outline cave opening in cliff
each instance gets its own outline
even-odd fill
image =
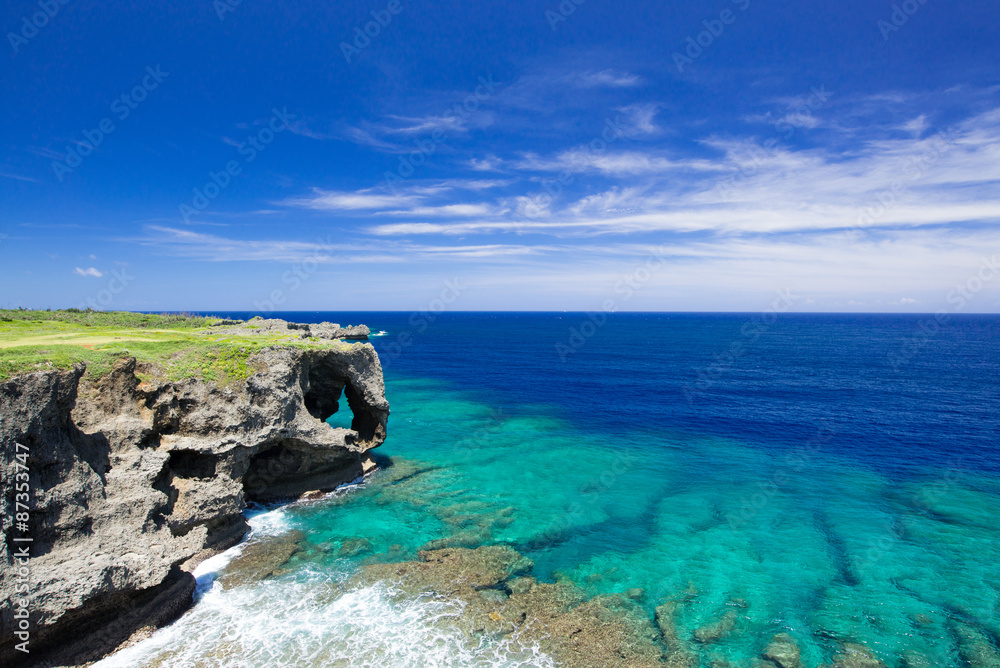
[[[348,402],[343,401],[343,395],[337,397],[336,404],[337,410],[324,421],[336,428],[353,429],[352,425],[355,419],[353,411]]]
[[[378,437],[381,425],[376,414],[365,401],[363,393],[352,385],[348,380],[314,370],[310,372],[309,385],[304,397],[307,410],[315,417],[326,422],[335,428],[349,429],[358,433],[357,440],[363,442],[371,442]]]

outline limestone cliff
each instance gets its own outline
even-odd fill
[[[4,479],[0,507],[6,538],[0,546],[4,607],[0,616],[0,665],[29,665],[42,661],[73,666],[111,650],[138,629],[169,620],[189,605],[195,581],[188,571],[198,560],[239,542],[248,528],[241,514],[248,501],[288,497],[349,482],[373,466],[368,451],[384,442],[389,407],[385,398],[381,366],[373,347],[364,342],[312,348],[277,346],[265,349],[250,360],[256,373],[237,386],[223,387],[198,380],[179,382],[145,380],[143,364],[127,358],[97,381],[83,367],[26,374],[0,384],[0,470]],[[31,563],[30,567],[31,655],[14,651],[14,547],[10,522],[14,510],[17,443],[29,451]],[[339,409],[344,397],[353,414],[351,429],[334,429],[323,421]],[[348,330],[308,331],[303,335],[323,338],[366,337],[366,327]]]

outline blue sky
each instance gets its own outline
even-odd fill
[[[4,32],[0,137],[0,306],[263,310],[420,310],[445,295],[453,310],[764,310],[780,291],[790,291],[799,311],[1000,312],[1000,271],[990,268],[1000,252],[1000,9],[994,0],[808,3],[771,0],[721,0],[678,3],[584,0],[483,3],[380,1],[335,3],[203,0],[109,6],[77,0],[10,1],[0,14]]]

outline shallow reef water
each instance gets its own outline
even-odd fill
[[[1000,479],[997,464],[997,321],[972,321],[942,334],[928,355],[910,358],[910,371],[893,376],[884,359],[910,335],[913,322],[822,319],[778,324],[713,381],[693,405],[682,393],[684,382],[697,389],[698,369],[731,343],[750,316],[684,321],[673,329],[662,320],[622,319],[600,331],[566,364],[552,350],[568,334],[563,316],[469,322],[472,316],[442,319],[398,359],[382,350],[392,411],[388,442],[378,451],[381,469],[366,480],[320,499],[251,513],[251,540],[202,568],[198,603],[178,621],[98,666],[560,666],[534,635],[476,629],[467,623],[468,602],[459,597],[408,591],[404,581],[359,582],[359,568],[419,560],[421,551],[499,545],[509,547],[531,562],[530,576],[572,590],[579,601],[610,596],[662,632],[652,639],[670,666],[805,666],[980,667],[1000,665]],[[376,345],[390,345],[406,317],[370,314],[353,318],[385,332]],[[440,363],[447,349],[459,356],[427,376],[414,373],[422,364]],[[504,599],[518,587],[511,578],[482,595]],[[666,347],[671,360],[650,360],[649,347]],[[701,423],[706,412],[720,416],[711,428]],[[489,373],[475,371],[489,357]]]

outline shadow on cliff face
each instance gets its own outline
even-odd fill
[[[244,494],[247,502],[268,502],[299,497],[303,489],[330,490],[360,477],[365,473],[360,454],[347,451],[332,454],[327,450],[316,450],[308,443],[295,439],[282,439],[261,446],[257,454],[250,458],[248,470],[244,477]]]

